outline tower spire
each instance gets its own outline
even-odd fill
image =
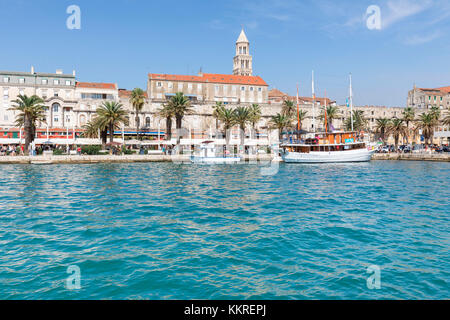
[[[236,54],[233,60],[233,74],[236,75],[251,76],[253,72],[252,71],[252,57],[249,50],[250,48],[250,44],[243,28],[242,28],[241,32],[236,42]]]

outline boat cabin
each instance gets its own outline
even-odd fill
[[[288,143],[281,146],[285,151],[292,152],[308,153],[313,152],[327,152],[344,151],[362,149],[366,148],[365,142],[360,142],[356,132],[337,132],[333,133],[322,133],[314,134],[303,139],[294,143]]]

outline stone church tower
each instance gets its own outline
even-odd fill
[[[239,37],[236,43],[236,55],[233,61],[234,61],[233,74],[236,75],[248,76],[252,76],[252,56],[250,55],[249,48],[250,47],[249,42],[243,29],[242,30]]]

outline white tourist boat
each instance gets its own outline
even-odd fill
[[[376,150],[371,147],[367,146],[365,142],[358,142],[355,132],[340,132],[338,133],[333,133],[317,134],[315,139],[310,139],[297,143],[287,143],[282,145],[282,157],[284,162],[289,163],[332,163],[355,162],[369,162]]]
[[[194,163],[220,164],[229,164],[241,162],[241,158],[236,156],[225,157],[223,156],[217,156],[217,151],[215,146],[214,141],[203,141],[200,146],[200,151],[198,155],[191,155],[191,162]]]
[[[357,162],[369,162],[376,150],[373,146],[369,146],[366,142],[360,140],[356,132],[353,132],[353,102],[352,79],[350,74],[349,102],[352,132],[312,133],[306,135],[306,140],[302,140],[295,142],[285,143],[281,145],[282,151],[282,158],[285,163],[334,163]],[[316,101],[314,85],[314,71],[312,77],[312,108],[313,128],[316,129],[315,118],[315,105]],[[327,117],[326,112],[327,105],[325,99],[325,128],[328,127],[326,121]],[[298,105],[298,92],[297,95],[297,110],[299,110]],[[297,131],[300,132],[300,127]]]

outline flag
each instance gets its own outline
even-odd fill
[[[346,102],[347,107],[350,107],[349,103],[349,99],[347,97]]]

